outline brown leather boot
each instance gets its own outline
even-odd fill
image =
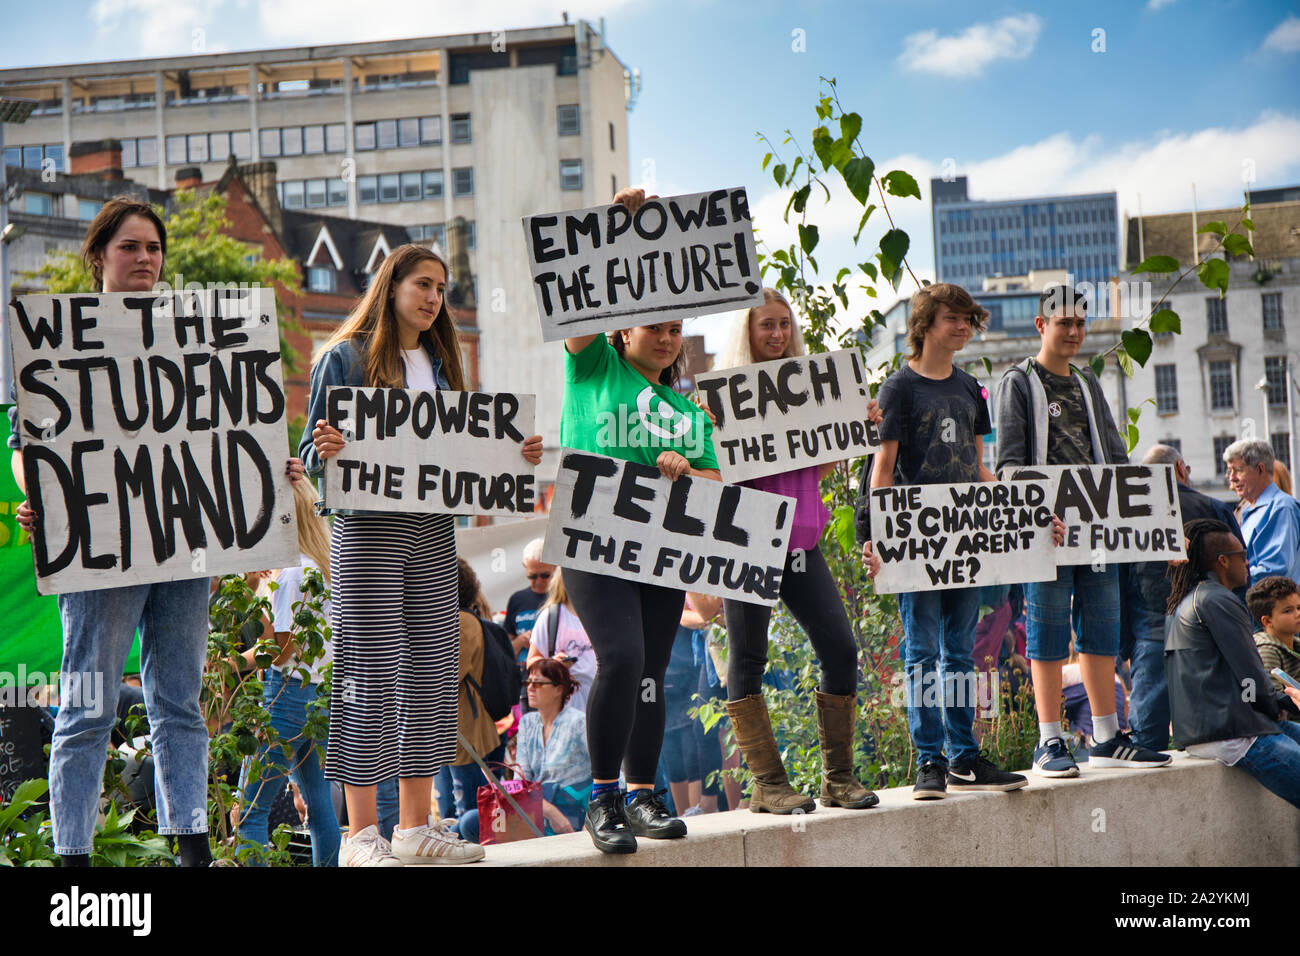
[[[728,701],[726,706],[737,742],[753,778],[752,791],[750,797],[750,811],[757,813],[789,814],[799,811],[807,813],[817,808],[813,799],[796,791],[790,786],[772,730],[764,697],[760,694],[748,696],[738,701]]]
[[[832,695],[817,691],[816,698],[818,713],[819,737],[823,766],[820,801],[823,806],[837,806],[852,809],[861,809],[875,806],[879,801],[878,796],[858,782],[854,775],[853,745],[856,713],[856,695]]]

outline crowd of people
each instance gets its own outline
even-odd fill
[[[297,502],[301,563],[279,571],[268,628],[280,650],[263,683],[272,723],[289,749],[268,748],[261,774],[242,783],[239,838],[265,846],[269,811],[290,778],[303,802],[316,865],[367,866],[474,862],[499,821],[479,819],[478,797],[508,775],[539,784],[544,833],[585,832],[602,853],[634,853],[640,839],[681,839],[692,814],[741,805],[740,795],[719,784],[723,748],[688,712],[697,702],[720,696],[752,781],[748,809],[785,815],[827,805],[867,811],[880,800],[855,774],[859,646],[820,544],[829,516],[819,488],[827,466],[811,466],[746,482],[797,501],[780,597],[807,637],[821,668],[816,703],[821,776],[817,798],[791,787],[763,698],[771,608],[543,563],[539,540],[523,553],[526,582],[495,621],[473,569],[457,556],[451,515],[343,512],[323,517],[309,483],[347,441],[326,419],[326,389],[336,385],[460,390],[466,385],[456,331],[445,306],[448,264],[429,248],[407,244],[391,251],[354,310],[312,362],[307,433],[286,468]],[[1170,764],[1169,743],[1240,768],[1300,807],[1300,699],[1295,632],[1300,626],[1300,503],[1278,487],[1269,444],[1243,439],[1223,454],[1240,513],[1190,488],[1178,450],[1156,445],[1143,460],[1174,466],[1187,539],[1186,562],[1062,567],[1054,579],[998,593],[994,619],[980,626],[981,590],[955,587],[899,595],[908,722],[919,762],[912,797],[939,800],[950,790],[1020,790],[1027,776],[994,765],[980,746],[972,688],[978,663],[1028,662],[1040,734],[1031,771],[1045,777],[1077,776],[1080,767],[1156,769]],[[868,471],[870,487],[988,481],[1019,465],[1127,463],[1128,453],[1095,375],[1073,364],[1087,332],[1086,301],[1068,286],[1045,290],[1037,311],[1040,351],[1007,371],[997,392],[996,469],[984,465],[982,437],[992,430],[988,390],[953,362],[988,316],[963,288],[942,282],[915,293],[908,321],[909,357],[882,385],[870,411],[884,440]],[[207,631],[205,579],[61,595],[65,669],[120,674],[136,625],[142,632],[143,693],[153,740],[158,833],[176,837],[183,866],[210,863],[206,799],[208,735],[197,706]],[[562,445],[655,467],[665,479],[721,480],[712,440],[713,414],[678,391],[684,360],[680,321],[565,339]],[[50,767],[55,849],[65,866],[88,865],[113,708],[98,716],[68,705],[57,712]],[[82,252],[103,292],[149,291],[161,276],[166,229],[148,205],[113,199],[92,222]],[[804,343],[794,309],[777,291],[765,288],[763,303],[738,316],[719,369],[800,355]],[[310,567],[329,583],[329,651],[303,666],[292,623]],[[303,733],[304,710],[319,696],[328,662],[333,672],[324,760]],[[637,440],[650,401],[689,424],[668,438]],[[488,705],[503,663],[523,692],[498,715]],[[719,669],[705,635],[725,623],[727,663]],[[861,552],[864,577],[881,569],[867,527]],[[629,188],[614,198],[635,213],[647,197]],[[541,462],[541,437],[519,443],[526,461]],[[21,449],[14,427],[14,471],[23,484]],[[1061,707],[1073,694],[1075,710],[1067,733]],[[944,691],[936,705],[921,690],[935,681]],[[30,530],[35,515],[25,502],[17,517]],[[631,427],[597,427],[611,413]]]

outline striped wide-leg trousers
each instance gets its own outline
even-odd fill
[[[359,514],[337,516],[331,535],[332,633],[334,660],[326,777],[355,786],[371,786],[391,777],[430,777],[456,757],[459,632],[454,517],[449,515]]]

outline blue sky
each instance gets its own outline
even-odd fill
[[[912,237],[911,264],[919,276],[932,274],[927,181],[950,158],[977,199],[1116,189],[1121,212],[1135,213],[1138,193],[1145,213],[1189,209],[1195,182],[1201,208],[1238,201],[1245,167],[1254,166],[1257,187],[1300,183],[1300,3],[1271,0],[1139,0],[1090,3],[965,3],[924,0],[888,4],[823,0],[807,3],[635,0],[515,0],[493,4],[366,0],[364,18],[353,0],[114,0],[53,0],[7,9],[0,61],[9,66],[190,53],[198,29],[209,51],[509,28],[559,22],[561,11],[606,22],[609,45],[624,62],[641,70],[644,89],[629,119],[630,173],[666,194],[740,184],[749,187],[760,230],[777,241],[784,237],[778,214],[784,203],[758,165],[765,150],[754,137],[761,130],[779,142],[789,127],[807,144],[821,75],[837,77],[843,104],[865,116],[861,140],[880,171],[902,167],[921,180],[925,201],[893,199],[891,207]],[[851,246],[855,208],[840,201],[812,213],[823,225],[823,266],[863,260]],[[714,320],[700,320],[715,345]]]

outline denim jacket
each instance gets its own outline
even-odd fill
[[[332,386],[365,387],[364,372],[359,351],[351,341],[342,341],[324,353],[312,367],[306,423],[298,452],[308,476],[319,481],[323,476],[324,464],[317,454],[311,434],[319,420],[327,420],[327,389]],[[437,384],[440,389],[448,389],[449,385],[443,372],[441,358],[435,355],[431,346],[422,339],[421,344],[429,354]],[[345,509],[322,509],[321,514],[375,514],[380,512],[364,512]]]

